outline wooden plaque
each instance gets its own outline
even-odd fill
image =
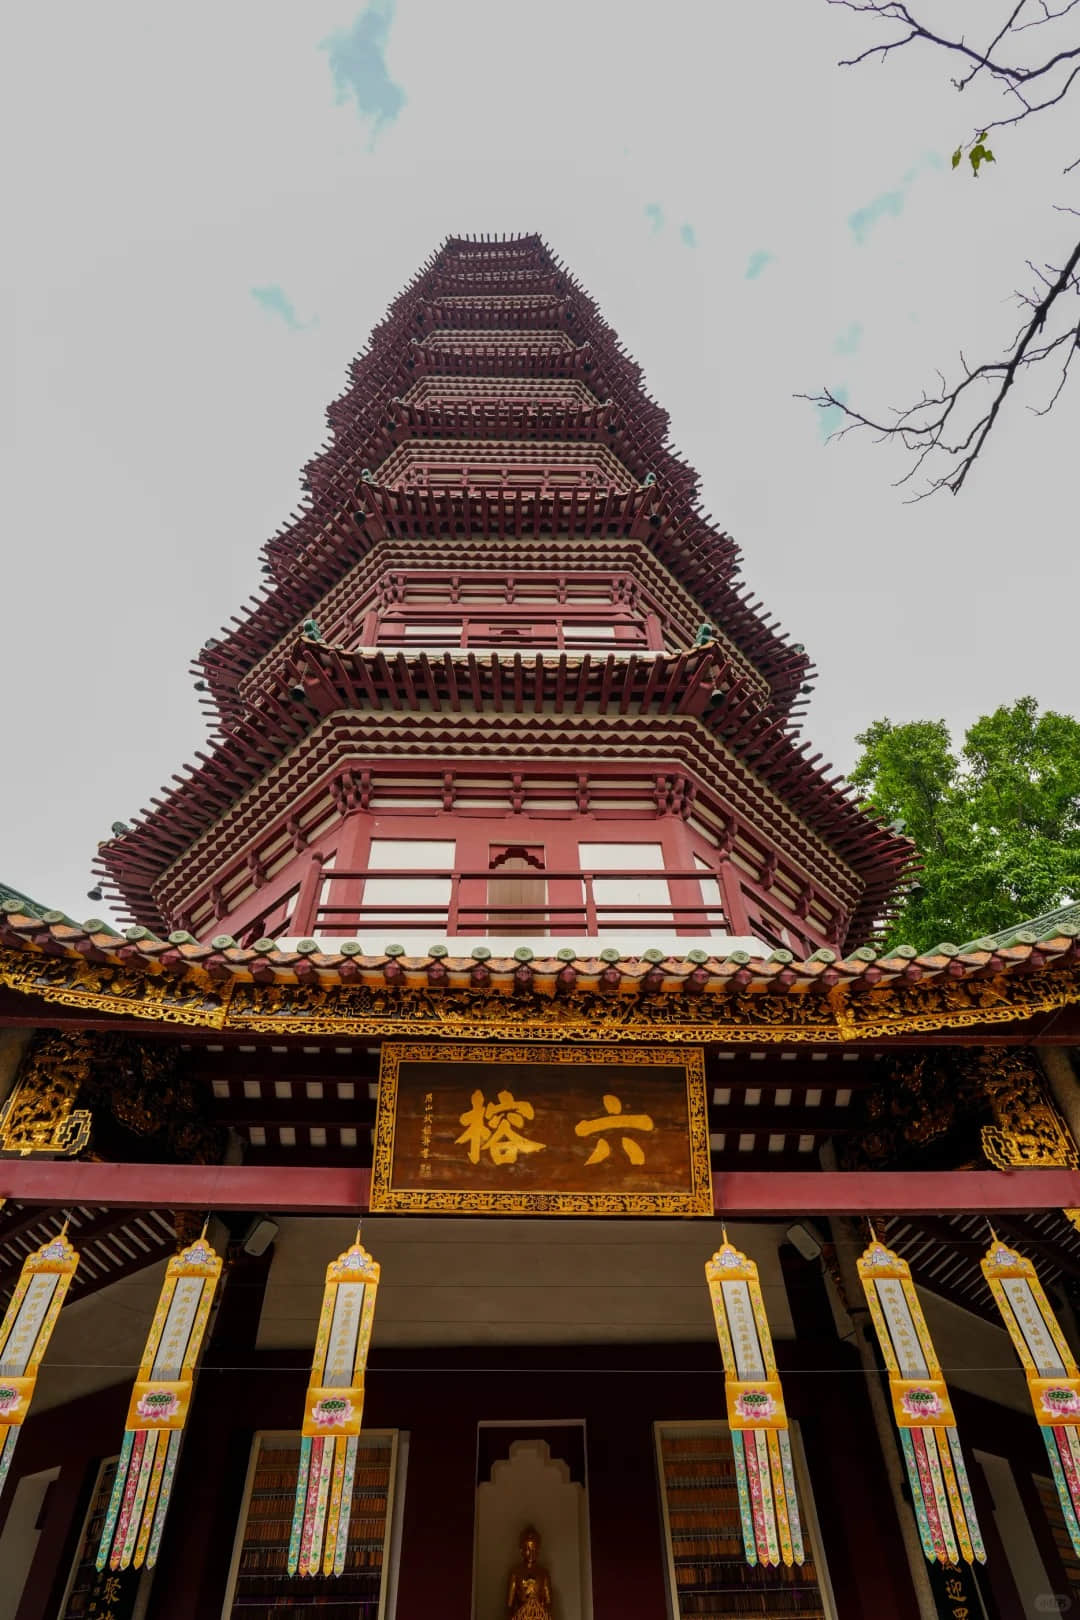
[[[374,1212],[696,1216],[713,1215],[703,1056],[701,1048],[391,1043],[382,1048],[370,1210]]]

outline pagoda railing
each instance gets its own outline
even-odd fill
[[[438,935],[595,936],[649,930],[699,937],[728,928],[721,899],[706,900],[702,895],[701,882],[716,884],[718,897],[724,892],[721,872],[714,869],[604,869],[600,870],[484,869],[454,871],[412,868],[355,870],[314,868],[309,882],[302,885],[290,914],[282,918],[280,901],[238,931],[239,942],[246,945],[261,937],[350,936],[377,930],[390,940],[395,929],[431,929]],[[665,885],[667,897],[651,900],[616,897],[598,890],[598,885],[648,883],[656,894]],[[409,899],[423,883],[439,887],[435,896]],[[397,885],[398,895],[383,900],[387,885]],[[368,885],[378,882],[380,898],[370,897]],[[274,911],[280,920],[267,927]]]
[[[699,882],[717,874],[700,870],[670,871],[653,868],[591,871],[489,870],[447,872],[410,869],[326,873],[324,887],[375,880],[401,883],[405,893],[410,882],[438,880],[449,885],[449,894],[432,900],[373,902],[360,896],[349,903],[320,900],[315,907],[311,933],[348,933],[375,927],[437,927],[448,934],[576,934],[592,937],[608,931],[655,929],[701,935],[725,926],[720,902],[704,903]],[[652,903],[597,897],[597,882],[638,883],[667,884],[668,898]],[[508,904],[504,898],[512,884],[520,891]]]

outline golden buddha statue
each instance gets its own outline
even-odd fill
[[[551,1586],[548,1571],[537,1563],[540,1538],[534,1527],[528,1526],[522,1531],[519,1543],[520,1561],[510,1573],[507,1601],[507,1620],[553,1620]]]

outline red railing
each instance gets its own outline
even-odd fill
[[[283,934],[351,935],[359,931],[428,928],[443,934],[595,935],[629,929],[702,934],[727,926],[721,902],[702,899],[701,881],[720,881],[720,873],[712,869],[670,870],[615,869],[595,871],[539,869],[442,871],[438,869],[335,870],[320,873],[317,890],[306,905],[302,895],[292,918],[279,930]],[[667,885],[667,899],[655,902],[601,898],[595,892],[598,882],[654,881]],[[439,881],[448,886],[443,898],[409,901],[409,883]],[[366,886],[372,880],[402,884],[401,897],[385,902],[369,898]],[[510,884],[521,890],[511,897]]]
[[[422,633],[408,634],[384,618],[378,629],[376,646],[398,650],[490,650],[528,653],[538,651],[582,651],[617,652],[648,651],[663,652],[663,648],[647,648],[645,634],[640,626],[611,620],[625,631],[624,638],[616,640],[589,633],[589,627],[580,627],[580,634],[541,629],[539,624],[520,624],[486,630],[472,627],[447,633],[434,626]]]

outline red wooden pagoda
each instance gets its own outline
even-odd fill
[[[331,1603],[350,1620],[497,1617],[523,1525],[539,1526],[559,1620],[668,1615],[1020,1619],[1043,1594],[1080,1602],[1080,1523],[1070,1535],[1068,1424],[1052,1471],[985,1268],[986,1221],[1035,1268],[1066,1359],[1049,1367],[1067,1395],[1079,1265],[1078,924],[1073,912],[979,942],[876,953],[911,847],[860,807],[798,731],[812,666],[738,581],[738,549],[699,507],[696,475],[667,444],[667,418],[590,297],[539,238],[448,240],[392,305],[329,413],[331,441],[306,470],[304,506],[264,548],[262,590],[197,656],[194,675],[215,727],[210,745],[137,820],[99,847],[97,877],[126,926],[76,921],[0,888],[0,1282],[20,1310],[32,1254],[55,1276],[62,1214],[79,1260],[33,1390],[0,1339],[0,1568],[9,1559],[12,1620],[257,1620]],[[153,1360],[154,1302],[179,1239],[192,1277],[209,1242],[226,1265],[193,1396]],[[740,1524],[734,1468],[758,1466],[724,1393],[722,1321],[754,1298],[765,1402],[783,1400],[783,1434]],[[365,1383],[334,1383],[316,1327],[327,1263],[346,1287],[356,1218],[367,1210],[362,1239],[383,1267]],[[352,1516],[292,1492],[318,1425],[303,1403],[314,1344],[317,1410],[365,1409],[358,1440],[328,1439],[359,1462]],[[897,1311],[908,1264],[924,1309],[920,1397],[952,1419],[893,1430],[903,1400],[872,1292]],[[177,1439],[158,1525],[147,1415],[175,1398]],[[779,1539],[749,1511],[767,1485]],[[304,1575],[312,1533],[329,1562]]]
[[[667,420],[591,299],[537,239],[496,246],[449,242],[395,302],[330,413],[333,441],[306,470],[306,509],[265,547],[263,593],[198,655],[196,675],[219,724],[213,748],[136,826],[101,849],[102,881],[139,926],[255,940],[348,935],[374,942],[508,931],[533,937],[651,935],[644,943],[747,936],[798,955],[864,943],[881,919],[910,847],[858,811],[797,737],[794,716],[810,664],[737,583],[737,548],[699,509],[696,475],[667,447]],[[510,883],[507,862],[537,875]]]

